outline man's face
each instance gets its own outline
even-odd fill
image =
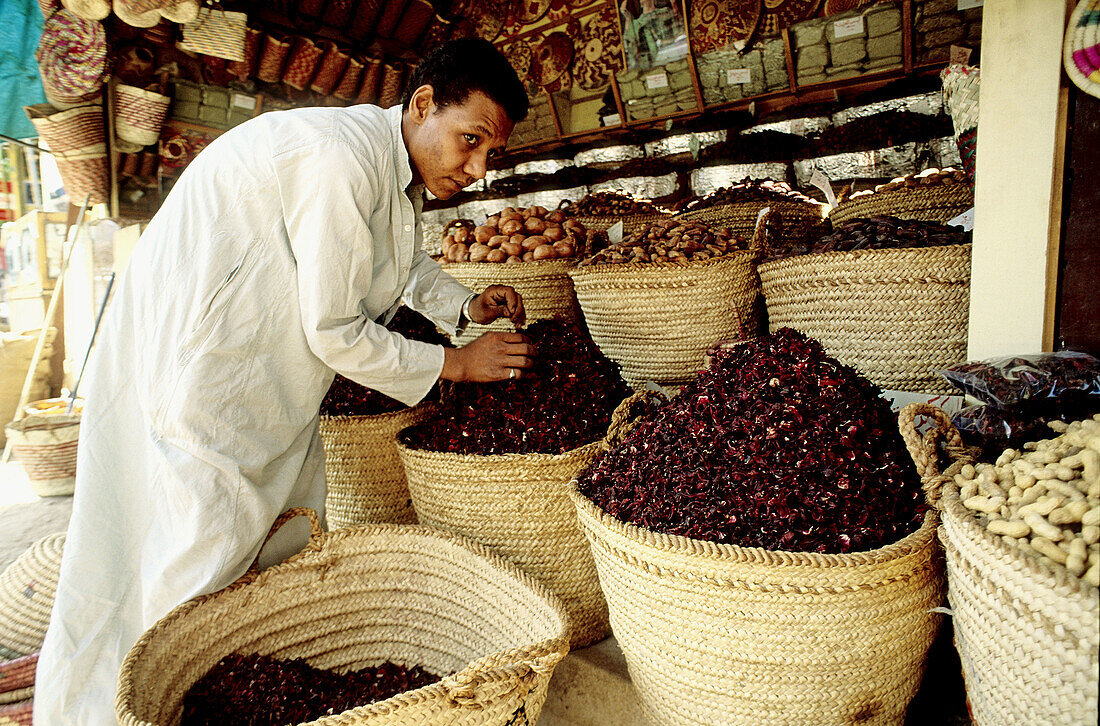
[[[431,99],[431,86],[422,86],[414,94],[402,126],[416,181],[421,181],[432,194],[441,199],[448,199],[462,189],[485,176],[488,160],[503,151],[513,124],[502,107],[479,90],[471,93],[465,103],[438,108]]]

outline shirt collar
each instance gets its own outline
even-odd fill
[[[411,182],[413,176],[408,152],[402,136],[401,127],[403,113],[402,104],[396,104],[385,111],[389,116],[390,127],[392,134],[392,138],[395,168],[400,188],[407,189]]]

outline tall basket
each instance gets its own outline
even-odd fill
[[[37,495],[42,497],[71,495],[74,491],[77,460],[77,449],[81,417],[77,415],[57,415],[29,416],[8,424],[5,429],[7,438],[11,443],[13,456],[23,464],[32,488]]]

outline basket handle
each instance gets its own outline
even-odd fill
[[[281,514],[274,522],[271,527],[246,574],[258,572],[258,565],[260,557],[260,553],[273,536],[288,522],[298,516],[307,516],[310,521],[310,530],[309,541],[304,549],[318,550],[324,542],[326,535],[320,524],[319,517],[315,509],[307,507],[294,507]]]
[[[539,678],[550,674],[568,649],[563,639],[482,657],[458,672],[445,678],[440,682],[452,703],[460,707],[470,709],[482,709],[490,706],[499,699],[509,697],[521,688],[525,694],[530,692]],[[495,693],[485,686],[509,681],[515,682],[515,686],[503,693]]]
[[[636,413],[634,411],[635,405],[643,401],[648,405],[660,405],[668,401],[667,397],[662,393],[650,390],[644,390],[633,394],[622,401],[612,413],[606,436],[600,441],[600,450],[605,451],[619,444],[633,429],[644,414],[644,410]]]
[[[898,421],[899,429],[908,450],[913,459],[929,502],[936,505],[939,501],[942,485],[954,476],[955,471],[973,460],[970,450],[963,442],[958,430],[953,424],[949,415],[939,407],[924,403],[913,403],[906,406],[899,412]],[[919,415],[934,419],[935,426],[922,436],[917,431],[916,419]],[[945,451],[952,462],[947,469],[941,472],[939,465],[939,449],[938,444],[942,439]]]

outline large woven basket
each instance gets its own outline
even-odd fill
[[[668,213],[656,213],[654,214],[643,214],[624,216],[595,216],[579,215],[573,218],[589,230],[606,231],[619,222],[623,222],[623,238],[651,224],[662,221],[672,215]]]
[[[730,227],[737,236],[751,240],[756,230],[761,210],[767,207],[774,213],[778,214],[781,222],[775,235],[769,239],[769,245],[780,248],[806,245],[811,238],[822,233],[825,222],[825,205],[792,200],[775,199],[727,204],[720,204],[693,211],[682,212],[676,215],[677,219],[701,222],[712,227]]]
[[[755,252],[741,252],[725,258],[676,264],[646,264],[630,263],[576,267],[569,272],[589,332],[603,353],[620,365],[624,379],[636,388],[648,379],[661,384],[682,385],[690,381],[703,366],[706,350],[719,341],[752,338],[757,334],[757,301],[760,289],[755,267]]]
[[[970,248],[967,244],[937,247],[818,253],[773,260],[758,267],[771,331],[790,326],[820,341],[830,355],[857,369],[884,389],[939,394],[952,392],[950,386],[934,371],[966,359],[970,270]]]
[[[868,194],[861,194],[840,203],[829,214],[830,221],[836,225],[851,219],[887,215],[902,219],[946,223],[974,206],[973,189],[965,183],[954,183],[902,188]]]
[[[311,516],[312,534],[305,551],[263,572],[251,571],[227,588],[180,605],[141,637],[126,657],[120,672],[115,708],[122,726],[178,724],[184,693],[222,658],[230,653],[259,654],[285,659],[303,658],[315,667],[343,671],[391,662],[419,666],[444,677],[440,682],[310,723],[315,726],[407,726],[523,724],[537,721],[553,669],[567,651],[566,617],[555,596],[514,566],[468,539],[414,525],[367,525],[325,534],[312,510],[305,510]],[[292,510],[276,521],[273,531],[289,516],[304,512]]]
[[[1096,723],[1100,666],[1100,592],[1061,567],[1008,546],[999,535],[992,535],[961,502],[954,476],[969,459],[957,430],[943,410],[924,404],[912,404],[903,409],[899,417],[908,447],[927,449],[926,440],[942,437],[954,462],[941,473],[935,456],[918,461],[918,468],[942,515],[938,534],[946,553],[949,603],[953,613],[954,639],[961,658],[968,700],[975,723],[979,726],[1030,726],[1034,724],[1088,724]],[[938,427],[921,439],[912,423],[919,416],[931,417]]]
[[[512,264],[494,263],[447,263],[443,265],[443,270],[478,294],[492,284],[510,285],[521,294],[528,321],[560,317],[569,321],[576,321],[579,317],[577,302],[569,272],[577,262],[571,258]],[[493,331],[513,331],[512,323],[506,319],[500,319],[488,325],[469,323],[462,334],[454,338],[453,342],[459,346],[465,345],[486,332]]]
[[[39,496],[64,496],[74,494],[80,416],[75,414],[59,414],[47,416],[30,416],[8,424],[5,428],[7,439],[11,442],[13,456],[23,464],[33,491]]]
[[[37,652],[42,646],[53,606],[66,534],[62,532],[38,540],[0,574],[0,660],[11,659]]]
[[[841,554],[782,552],[709,542],[660,533],[616,520],[581,494],[574,480],[568,489],[592,549],[609,608],[611,625],[626,658],[631,680],[654,724],[712,726],[775,724],[900,724],[923,676],[926,655],[939,627],[939,616],[932,612],[943,600],[942,563],[935,544],[936,513],[928,512],[920,529],[894,544],[868,552]]]
[[[561,598],[570,620],[570,643],[576,649],[605,638],[608,631],[607,607],[587,545],[565,491],[565,485],[595,458],[606,442],[595,442],[558,455],[536,454],[467,455],[412,449],[399,440],[397,446],[408,478],[409,488],[420,522],[475,539],[521,567]],[[642,394],[636,394],[622,402],[612,416],[611,430],[621,427],[633,401]]]
[[[400,430],[424,420],[435,410],[435,404],[427,402],[398,412],[365,416],[320,416],[320,432],[325,452],[325,474],[327,489],[325,502],[328,525],[332,529],[370,523],[417,523],[416,513],[412,507],[403,467],[395,447],[395,437]]]
[[[172,99],[168,96],[152,91],[128,85],[120,84],[115,87],[115,132],[118,138],[141,147],[157,143]]]
[[[30,699],[33,695],[38,653],[31,654],[0,663],[0,704],[15,704]],[[5,722],[0,718],[0,726],[6,726]]]

